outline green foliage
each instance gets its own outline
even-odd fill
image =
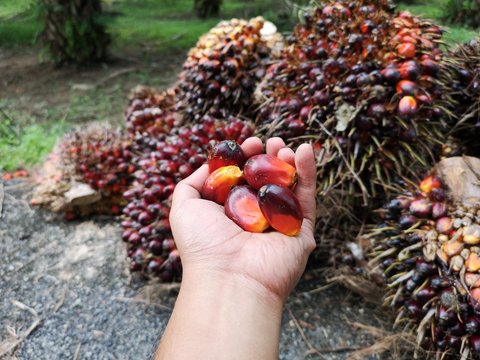
[[[444,7],[444,20],[450,23],[455,24],[463,25],[471,27],[476,28],[480,27],[480,2],[477,0],[449,0]]]
[[[44,28],[41,37],[48,47],[50,55],[57,64],[69,63],[82,64],[104,60],[106,56],[106,50],[110,41],[101,18],[102,13],[101,0],[42,0],[43,5],[42,10],[44,22]]]

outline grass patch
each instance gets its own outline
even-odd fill
[[[43,160],[52,149],[58,139],[66,130],[66,123],[57,123],[50,127],[38,125],[29,125],[21,129],[14,139],[10,136],[0,136],[0,171],[12,171],[22,167],[27,167],[38,163]]]

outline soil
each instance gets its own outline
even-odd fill
[[[114,219],[99,217],[84,221],[66,222],[50,214],[29,207],[32,185],[27,179],[0,183],[0,298],[0,359],[94,359],[150,359],[170,316],[180,285],[149,283],[131,276],[127,269],[126,252],[120,237],[120,223]],[[174,82],[185,54],[174,54],[158,56],[133,52],[129,56],[115,57],[112,62],[85,69],[55,68],[39,61],[38,49],[25,51],[0,49],[0,98],[15,101],[15,110],[38,117],[41,109],[53,107],[68,107],[71,100],[80,91],[89,91],[92,87],[104,91],[116,86],[122,95],[112,107],[113,116],[122,120],[128,91],[144,79],[144,84],[165,87]],[[326,286],[320,270],[310,269],[288,301],[283,318],[279,359],[353,359],[356,351],[367,348],[377,341],[389,339],[392,334],[384,329],[386,315],[375,305],[369,304],[340,285]],[[376,359],[381,357],[357,352],[357,359]]]
[[[95,92],[99,97],[111,95],[113,93],[122,95],[113,99],[113,103],[108,108],[108,113],[98,115],[103,119],[115,119],[118,123],[122,122],[130,90],[139,84],[161,88],[165,88],[174,83],[186,55],[180,52],[165,54],[158,54],[150,50],[146,51],[140,48],[123,50],[121,55],[112,53],[108,62],[97,64],[82,68],[70,66],[58,68],[42,59],[43,55],[39,48],[34,47],[29,49],[0,49],[0,99],[14,102],[15,111],[41,120],[51,108],[67,109],[75,97]]]

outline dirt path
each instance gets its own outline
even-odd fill
[[[153,351],[170,315],[178,290],[178,284],[152,285],[129,277],[118,223],[111,219],[99,218],[89,221],[67,223],[30,208],[27,201],[30,187],[27,183],[16,183],[4,186],[3,214],[0,220],[0,250],[2,257],[0,264],[0,354],[11,347],[4,358],[33,359],[148,359]],[[313,274],[309,274],[310,281],[303,281],[289,300],[284,314],[281,341],[281,359],[302,359],[306,358],[345,359],[351,350],[367,346],[371,338],[362,331],[354,331],[351,323],[358,322],[371,325],[380,323],[375,317],[381,316],[373,307],[361,302],[359,298],[338,286],[314,293],[310,291],[322,285]],[[320,356],[310,349],[310,345],[324,353]]]

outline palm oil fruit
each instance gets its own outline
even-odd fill
[[[262,186],[258,193],[258,201],[263,214],[272,228],[288,236],[295,236],[299,234],[303,220],[303,216],[300,204],[292,190],[286,187],[273,184]]]
[[[224,204],[232,188],[242,183],[243,181],[243,174],[239,167],[234,165],[229,166],[225,166],[217,169],[209,175],[204,184],[202,190],[202,196],[204,199],[213,201],[221,205]]]
[[[244,175],[247,182],[251,187],[257,190],[263,186],[269,184],[274,184],[286,187],[293,187],[297,180],[295,168],[291,165],[274,156],[266,154],[259,154],[248,159],[244,167]]]
[[[267,221],[260,208],[256,192],[249,186],[241,185],[243,186],[238,186],[231,190],[225,202],[225,211],[226,215],[245,231],[256,233],[260,233],[264,231],[269,227],[269,223]]]
[[[219,168],[232,165],[236,165],[241,168],[242,168],[245,163],[245,156],[241,147],[237,142],[229,140],[224,140],[214,146],[208,157],[208,164],[210,173],[212,173]]]

